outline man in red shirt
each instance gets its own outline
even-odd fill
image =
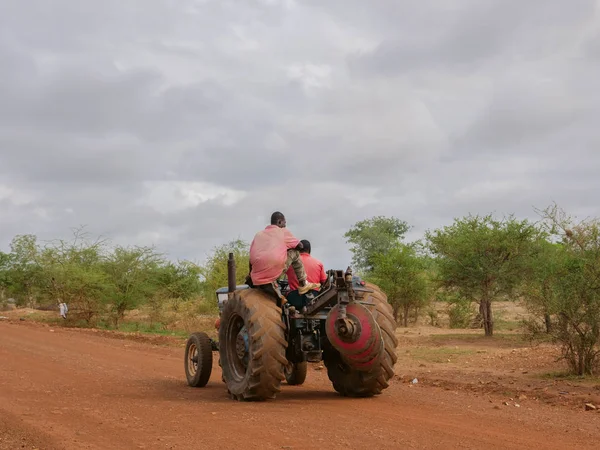
[[[280,212],[274,212],[271,217],[271,224],[255,235],[250,248],[250,282],[257,287],[273,285],[279,277],[292,268],[298,282],[298,291],[303,294],[319,288],[318,284],[307,282],[307,276],[299,252],[303,245],[286,227],[285,216]]]
[[[301,240],[302,248],[300,251],[300,256],[307,276],[307,280],[309,283],[322,284],[327,280],[327,277],[322,262],[311,256],[311,243],[307,240]],[[298,279],[291,267],[287,272],[288,283],[291,291],[298,289],[299,285]]]

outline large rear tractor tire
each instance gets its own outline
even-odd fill
[[[284,332],[285,328],[281,315],[281,310],[271,296],[257,289],[245,289],[234,293],[232,297],[225,305],[222,313],[219,331],[220,357],[224,381],[232,398],[242,401],[256,400],[260,401],[273,398],[280,392],[281,381],[285,379],[284,370],[288,363],[285,355],[287,346]]]
[[[308,364],[306,361],[302,362],[288,365],[285,370],[285,375],[286,381],[288,385],[301,385],[305,382],[307,374]]]
[[[212,354],[212,346],[208,335],[203,332],[196,332],[190,336],[186,344],[184,362],[186,377],[188,384],[193,387],[204,387],[210,379],[213,361]]]
[[[394,376],[394,366],[397,360],[396,350],[398,341],[395,335],[396,323],[393,316],[392,308],[387,301],[385,294],[376,285],[369,285],[375,292],[365,294],[357,299],[373,304],[367,306],[381,330],[384,343],[384,350],[379,366],[368,372],[363,372],[351,369],[348,365],[344,363],[338,351],[328,345],[324,352],[323,359],[328,372],[328,376],[335,390],[343,396],[356,397],[370,397],[379,394],[389,386],[389,380]]]
[[[398,345],[398,340],[395,334],[397,326],[394,318],[392,306],[388,303],[386,295],[375,285],[369,283],[368,286],[376,291],[368,296],[365,301],[374,303],[374,306],[368,306],[381,329],[384,341],[385,357],[382,362],[382,366],[386,372],[386,382],[393,377],[394,373],[393,368],[397,361],[396,349]]]

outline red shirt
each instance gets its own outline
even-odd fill
[[[294,248],[298,245],[299,241],[287,228],[281,228],[275,225],[269,225],[263,230],[257,233],[252,242],[250,249],[250,262],[252,266],[251,277],[254,285],[260,285],[267,284],[274,281],[282,275],[287,258],[287,250]]]
[[[323,264],[317,259],[306,253],[300,253],[301,258],[307,275],[307,283],[324,283],[327,279]],[[295,290],[300,286],[292,265],[290,266],[287,272],[287,276],[290,290]]]

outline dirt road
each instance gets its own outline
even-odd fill
[[[211,380],[205,389],[194,389],[187,386],[183,371],[183,348],[108,338],[98,333],[49,327],[36,324],[0,321],[0,448],[79,449],[160,449],[206,448],[215,449],[283,449],[470,448],[597,448],[600,437],[600,414],[556,408],[541,404],[528,407],[502,406],[486,397],[396,382],[379,397],[368,399],[344,399],[335,394],[324,371],[311,368],[306,384],[301,387],[285,386],[276,400],[263,403],[237,403],[227,397],[216,361]]]

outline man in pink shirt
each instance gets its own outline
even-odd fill
[[[280,212],[274,212],[271,217],[271,224],[255,235],[250,248],[250,276],[252,284],[257,287],[271,285],[292,266],[299,283],[298,291],[302,294],[318,289],[320,285],[307,282],[307,276],[298,250],[302,248],[302,244],[286,227],[285,216]]]
[[[321,284],[321,285],[327,281],[327,277],[322,262],[315,258],[311,254],[311,243],[307,240],[301,240],[302,248],[300,251],[300,255],[307,277],[307,281],[310,283]],[[291,291],[298,289],[299,285],[298,279],[292,268],[289,268],[287,272],[288,283]]]

